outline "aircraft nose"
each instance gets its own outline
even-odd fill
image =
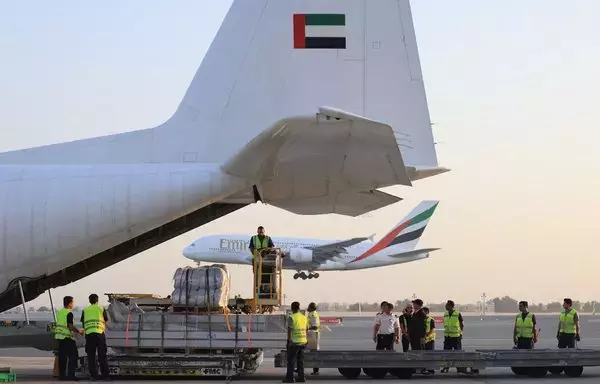
[[[192,244],[186,247],[183,251],[183,256],[187,258],[192,258],[194,254],[195,246],[195,245],[193,242]]]

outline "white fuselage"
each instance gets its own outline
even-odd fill
[[[105,165],[0,165],[0,207],[4,220],[0,221],[0,234],[2,238],[0,252],[3,272],[0,276],[0,293],[15,279],[47,275],[66,268],[78,262],[202,207],[218,201],[244,187],[245,181],[223,173],[217,165],[187,164],[109,164]]]
[[[402,256],[403,251],[408,253],[411,249],[396,247],[389,247],[360,260],[354,261],[372,247],[374,243],[368,240],[345,248],[345,251],[315,268],[311,263],[286,263],[285,259],[289,257],[290,249],[320,246],[334,242],[337,240],[326,240],[299,238],[273,238],[274,245],[285,253],[284,262],[284,269],[295,270],[324,271],[335,271],[365,269],[404,263],[423,259],[429,256],[427,252]],[[249,248],[250,235],[230,234],[232,235],[213,235],[202,237],[184,250],[184,256],[198,262],[207,262],[251,265],[251,255]]]

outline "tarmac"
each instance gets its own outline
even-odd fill
[[[443,374],[437,373],[433,376],[414,375],[411,380],[422,384],[439,383],[455,384],[467,381],[473,383],[491,383],[498,384],[522,382],[524,380],[533,380],[537,383],[600,383],[600,367],[586,367],[581,378],[568,378],[563,375],[556,377],[548,375],[544,378],[536,379],[515,376],[508,368],[497,368],[484,370],[477,376],[461,376],[455,373]],[[512,349],[512,331],[514,316],[488,314],[484,317],[465,315],[465,330],[463,344],[464,350],[487,349]],[[372,350],[375,346],[371,338],[372,317],[346,317],[342,314],[338,314],[343,320],[341,325],[323,325],[321,349],[334,350]],[[51,377],[53,358],[51,353],[25,348],[18,349],[0,349],[0,367],[10,366],[17,375],[17,382],[44,383],[52,383],[57,381]],[[582,340],[577,347],[588,349],[600,349],[600,316],[581,315]],[[248,377],[234,379],[234,381],[249,381],[253,383],[268,383],[279,382],[285,373],[283,369],[273,367],[273,356],[276,351],[271,351],[265,355],[265,361],[256,373]],[[556,348],[557,315],[538,315],[538,328],[541,329],[540,340],[535,346],[540,349]],[[307,381],[318,383],[345,380],[336,369],[322,369],[320,377],[307,376]],[[201,380],[151,380],[153,382],[221,382],[225,380],[203,379]],[[374,380],[363,375],[353,383],[371,382]],[[112,380],[116,383],[120,382],[129,383],[145,382],[149,380]],[[439,330],[436,349],[440,349],[443,335]],[[399,381],[395,377],[387,375],[386,381],[392,380]]]

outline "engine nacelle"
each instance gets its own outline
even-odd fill
[[[303,248],[290,248],[289,252],[289,256],[292,261],[299,263],[310,263],[313,259],[313,252],[314,251]]]

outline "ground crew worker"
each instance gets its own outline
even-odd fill
[[[537,343],[536,320],[535,315],[528,311],[528,301],[519,301],[519,309],[520,313],[516,316],[513,335],[515,346],[519,349],[533,349],[534,343]]]
[[[428,307],[423,307],[423,311],[426,317],[425,323],[426,335],[423,342],[424,346],[424,350],[435,350],[435,340],[436,336],[435,329],[435,322],[434,318],[429,315],[430,311]]]
[[[580,330],[579,317],[577,311],[572,308],[572,300],[569,298],[565,298],[563,304],[563,310],[560,315],[557,335],[558,343],[558,348],[562,349],[565,348],[575,348],[575,341],[580,341]]]
[[[412,301],[413,311],[409,325],[408,329],[410,344],[412,350],[423,350],[422,342],[424,338],[426,333],[425,324],[425,319],[426,317],[422,309],[423,303],[422,299],[416,299]]]
[[[269,248],[273,248],[274,246],[272,239],[269,236],[265,235],[264,227],[260,225],[257,229],[257,235],[252,236],[250,240],[249,247],[251,253],[253,257],[256,255],[256,252],[260,252],[262,249]]]
[[[105,335],[106,324],[108,317],[104,308],[98,305],[98,296],[95,294],[90,294],[89,299],[90,305],[83,310],[81,317],[81,322],[85,328],[86,347],[85,347],[88,359],[88,369],[92,379],[99,379],[96,366],[96,351],[101,372],[101,379],[109,379],[109,373],[107,359],[107,347]]]
[[[394,343],[399,343],[400,337],[400,328],[398,318],[392,314],[393,306],[391,303],[386,303],[385,306],[384,312],[377,317],[373,328],[373,340],[376,344],[376,350],[383,350],[394,351]]]
[[[74,317],[72,311],[74,304],[73,297],[66,295],[63,299],[63,308],[56,314],[55,338],[58,342],[58,360],[59,380],[67,380],[71,381],[76,380],[75,373],[77,366],[78,354],[76,342],[73,338],[73,333],[83,334],[83,330],[78,330],[74,325]]]
[[[299,312],[300,308],[300,302],[292,302],[291,307],[292,313],[288,319],[287,348],[287,371],[285,379],[282,381],[285,383],[294,383],[294,369],[297,365],[298,379],[296,382],[305,382],[304,371],[304,351],[307,344],[308,319],[305,315]]]
[[[410,306],[405,307],[401,316],[399,316],[399,322],[402,335],[401,339],[402,341],[403,352],[407,352],[410,346],[409,329],[409,324],[411,319],[412,313],[412,306],[408,305]]]
[[[320,317],[317,311],[317,307],[315,303],[311,302],[308,306],[308,315],[309,325],[308,336],[307,349],[313,351],[318,351],[320,348]],[[319,368],[313,368],[312,375],[319,375]]]
[[[445,306],[446,311],[444,315],[444,350],[462,350],[462,336],[464,329],[464,324],[462,314],[455,310],[455,304],[452,300],[448,300]],[[441,370],[441,372],[446,373],[450,370],[446,367]]]
[[[430,311],[428,307],[423,307],[422,310],[425,316],[425,331],[426,333],[423,342],[423,350],[435,350],[435,340],[436,336],[435,331],[435,320],[429,315]],[[423,374],[433,374],[436,372],[432,369],[426,370],[428,369],[424,369],[420,372]]]

